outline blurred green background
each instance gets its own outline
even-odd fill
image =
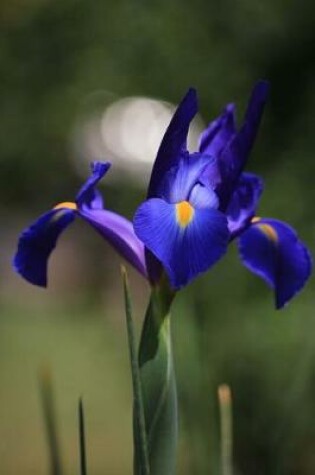
[[[0,6],[0,184],[2,220],[1,230],[0,343],[0,475],[33,475],[49,473],[48,454],[38,387],[38,374],[43,365],[52,369],[65,474],[78,473],[76,404],[81,394],[85,401],[90,473],[118,475],[132,473],[131,390],[118,256],[90,229],[79,221],[64,234],[50,264],[49,290],[35,289],[13,273],[10,264],[19,231],[38,215],[59,201],[72,200],[88,171],[88,159],[109,158],[94,127],[110,103],[126,97],[142,96],[177,103],[190,85],[198,89],[203,121],[210,121],[228,101],[236,101],[241,118],[252,84],[261,77],[271,81],[271,96],[248,169],[263,176],[266,186],[259,214],[289,221],[314,252],[315,223],[314,150],[315,84],[314,80],[315,8],[311,0],[178,1],[103,0],[2,0]],[[235,475],[313,475],[315,471],[315,359],[314,278],[305,291],[280,313],[273,310],[273,296],[266,286],[239,264],[236,247],[232,245],[226,258],[177,297],[173,319],[180,415],[179,474],[220,474],[217,385],[228,382],[234,398],[234,453]],[[107,180],[104,190],[107,206],[130,217],[145,194],[145,183],[137,159],[138,147],[133,147],[133,159],[122,166],[118,156],[110,157],[121,173]],[[139,329],[148,295],[147,284],[130,269],[130,276]],[[88,155],[104,151],[103,157]],[[142,136],[137,139],[140,154]],[[136,138],[130,129],[129,140]]]

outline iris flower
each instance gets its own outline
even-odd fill
[[[47,262],[61,232],[77,217],[81,218],[93,227],[133,266],[154,285],[166,273],[171,287],[176,291],[186,285],[199,274],[211,268],[225,253],[230,242],[237,239],[242,263],[251,271],[261,277],[274,289],[276,307],[280,308],[287,302],[303,287],[311,272],[311,259],[307,249],[290,226],[275,219],[257,217],[256,211],[263,188],[262,180],[254,174],[243,171],[256,137],[268,92],[268,84],[260,80],[253,89],[242,125],[237,129],[235,118],[235,105],[228,104],[219,117],[212,121],[201,135],[197,152],[189,154],[186,143],[189,126],[198,109],[196,92],[193,88],[189,90],[179,105],[162,139],[153,168],[146,199],[138,208],[132,222],[121,216],[104,208],[103,200],[96,187],[111,165],[107,162],[93,162],[92,173],[79,192],[74,202],[62,202],[46,213],[22,233],[14,260],[15,270],[34,285],[47,286]]]

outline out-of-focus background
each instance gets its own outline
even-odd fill
[[[97,158],[112,159],[113,166],[102,187],[107,207],[130,217],[145,195],[146,182],[157,147],[173,110],[189,86],[197,87],[201,108],[191,134],[192,147],[202,126],[216,116],[227,102],[236,101],[240,120],[254,81],[264,77],[271,82],[271,95],[248,169],[262,175],[266,184],[259,215],[276,217],[291,223],[314,251],[315,228],[314,133],[315,84],[314,79],[314,3],[310,1],[279,0],[162,1],[2,0],[0,7],[0,184],[1,206],[0,343],[0,475],[33,475],[49,473],[48,456],[37,377],[43,366],[52,370],[64,473],[78,473],[76,403],[81,394],[86,404],[89,473],[118,475],[132,473],[131,388],[118,258],[101,238],[82,222],[77,222],[63,235],[50,263],[48,290],[32,287],[11,271],[10,263],[19,232],[36,217],[60,201],[72,200],[88,172],[89,160]],[[275,312],[271,290],[239,264],[236,246],[231,246],[227,257],[178,296],[173,318],[180,415],[179,474],[219,474],[219,430],[216,394],[219,383],[229,383],[234,397],[234,453],[235,473],[245,475],[313,475],[315,471],[315,351],[314,278],[284,311]],[[147,284],[133,270],[129,271],[139,328],[148,296]]]

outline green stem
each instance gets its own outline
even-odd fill
[[[175,474],[177,435],[178,431],[177,422],[177,404],[176,385],[172,351],[170,316],[170,308],[174,295],[165,284],[159,287],[153,288],[149,306],[146,313],[139,349],[139,366],[142,390],[146,433],[147,437],[150,471],[151,475],[171,475]],[[135,456],[135,475],[144,475],[139,462],[140,455],[137,449],[137,441],[139,430],[136,420],[134,418]]]
[[[233,475],[232,461],[233,441],[232,414],[232,400],[230,387],[224,384],[219,386],[218,390],[218,394],[220,414],[221,455],[221,465],[222,475]]]

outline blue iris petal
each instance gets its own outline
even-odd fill
[[[189,89],[187,93],[179,105],[165,133],[159,148],[152,172],[148,192],[148,197],[152,197],[157,196],[156,191],[166,172],[176,165],[180,157],[182,151],[186,151],[187,136],[190,123],[198,110],[197,97],[195,89]]]
[[[226,252],[229,236],[225,215],[214,209],[194,209],[191,221],[184,228],[179,225],[176,218],[176,205],[168,203],[161,199],[153,198],[143,203],[138,209],[134,218],[134,226],[137,236],[143,241],[145,245],[162,263],[174,288],[178,289],[187,284],[199,274],[207,270]]]
[[[76,202],[79,207],[97,209],[103,209],[103,200],[101,194],[94,188],[97,184],[103,177],[107,172],[111,164],[108,162],[104,162],[94,161],[91,165],[92,174],[87,180],[81,188],[76,198]]]
[[[31,283],[41,286],[47,286],[47,268],[49,256],[55,247],[60,233],[73,221],[75,217],[79,216],[95,229],[130,263],[143,275],[147,277],[144,246],[135,234],[132,223],[123,217],[115,213],[102,209],[102,201],[94,187],[107,171],[110,165],[109,163],[93,162],[92,167],[92,174],[82,187],[77,196],[77,204],[69,202],[64,202],[42,216],[21,234],[18,245],[18,249],[13,262],[15,270]]]
[[[247,141],[247,152],[249,153],[254,143],[257,134],[265,104],[268,97],[269,91],[269,85],[268,81],[261,80],[257,82],[252,91],[247,108],[245,115],[244,123],[241,129],[242,135],[243,135],[242,139]]]
[[[45,287],[47,284],[47,264],[49,256],[55,247],[59,236],[64,229],[74,220],[75,215],[75,211],[64,209],[54,209],[44,214],[34,223],[21,234],[18,245],[18,249],[13,261],[13,265],[16,271],[20,274],[27,280],[33,284]]]
[[[210,188],[204,186],[198,183],[193,187],[193,188],[189,196],[189,201],[194,208],[212,208],[217,209],[219,204],[218,198],[215,192]]]
[[[190,194],[193,188],[200,178],[203,172],[208,166],[214,162],[214,158],[198,153],[190,154],[187,152],[181,154],[181,159],[176,167],[174,167],[166,174],[165,178],[161,183],[157,191],[157,196],[162,198],[171,203],[176,203],[181,201],[188,200]]]
[[[107,210],[79,210],[78,214],[82,218],[101,234],[111,246],[135,268],[146,278],[147,274],[145,263],[144,244],[136,237],[132,224],[129,220],[118,214]]]
[[[242,261],[247,268],[265,280],[275,291],[275,302],[277,308],[281,308],[303,287],[311,272],[311,259],[308,251],[304,244],[299,240],[294,230],[286,224],[280,221],[273,219],[261,219],[249,227],[241,236],[239,242],[239,250]]]
[[[234,191],[226,212],[228,220],[229,229],[233,238],[243,230],[247,226],[251,219],[255,214],[261,194],[263,190],[263,183],[260,177],[251,173],[243,173],[240,178]]]
[[[235,108],[234,104],[228,104],[220,116],[209,124],[207,128],[203,132],[200,137],[199,142],[199,151],[218,158],[222,151],[233,136],[236,132],[235,121]]]
[[[220,189],[220,194],[223,210],[227,206],[230,196],[239,177],[245,165],[255,140],[260,123],[264,107],[268,94],[269,86],[266,81],[260,81],[255,86],[251,95],[245,116],[244,122],[240,130],[227,144],[220,156],[220,167],[223,183]]]

